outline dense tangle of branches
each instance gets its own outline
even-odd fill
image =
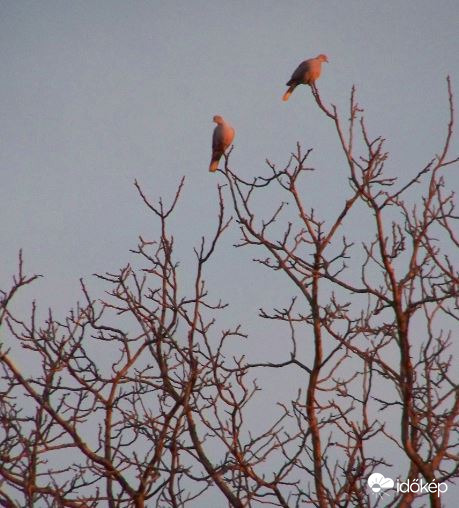
[[[309,161],[310,151],[298,146],[283,169],[268,161],[269,174],[248,181],[226,161],[218,191],[219,213],[213,233],[199,242],[193,263],[186,267],[195,280],[191,292],[180,285],[174,239],[168,225],[184,186],[183,179],[170,205],[152,202],[136,181],[138,193],[161,226],[158,239],[140,239],[135,252],[144,268],[138,270],[129,265],[116,272],[97,276],[108,288],[103,297],[94,297],[82,280],[82,302],[61,322],[50,312],[45,322],[39,322],[35,305],[27,319],[12,312],[12,298],[37,277],[26,275],[21,254],[13,284],[0,294],[1,347],[0,352],[0,505],[8,507],[55,507],[304,506],[332,507],[413,506],[416,493],[395,493],[383,500],[371,494],[365,481],[372,472],[393,466],[384,449],[387,443],[395,447],[406,478],[440,483],[457,479],[459,393],[451,356],[452,332],[459,319],[459,242],[454,194],[447,189],[447,171],[457,171],[458,159],[449,155],[454,123],[453,93],[448,79],[449,118],[445,141],[438,155],[405,180],[386,177],[384,139],[369,134],[353,88],[350,99],[349,120],[343,121],[336,108],[325,104],[314,86],[312,90],[317,106],[334,126],[346,165],[348,186],[338,213],[330,222],[308,207],[304,181],[315,177]],[[283,274],[293,293],[282,308],[259,310],[268,327],[274,321],[284,325],[283,348],[286,356],[275,361],[261,349],[257,362],[245,359],[243,326],[219,330],[219,312],[227,306],[211,293],[205,281],[206,264],[216,256],[216,246],[228,228],[238,228],[241,236],[236,248],[252,249],[265,270]],[[272,401],[278,408],[278,418],[249,429],[246,414],[257,410],[257,391],[266,388],[255,381],[260,370],[291,369],[299,383],[294,400]],[[280,198],[267,218],[258,211],[257,199],[269,191]],[[361,247],[351,237],[362,213],[371,225]],[[228,343],[241,341],[239,358],[226,354]],[[20,366],[22,356],[32,358],[36,367],[32,373]],[[441,497],[432,494],[422,501],[438,508]],[[287,219],[286,200],[294,207],[293,220]]]

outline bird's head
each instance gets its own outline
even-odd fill
[[[327,57],[325,54],[321,54],[319,55],[315,58],[321,62],[327,62],[327,63],[329,62]]]
[[[222,124],[224,121],[222,117],[223,116],[217,115],[216,114],[213,118],[213,122],[217,124]]]

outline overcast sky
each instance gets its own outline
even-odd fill
[[[186,187],[173,224],[184,265],[193,258],[190,247],[215,226],[217,186],[223,175],[208,173],[213,114],[222,114],[237,130],[230,164],[234,170],[249,177],[267,172],[266,157],[282,165],[299,140],[305,148],[315,147],[311,160],[318,169],[316,180],[320,192],[311,192],[310,201],[327,217],[327,205],[347,198],[345,169],[330,122],[319,113],[307,87],[299,87],[286,104],[281,99],[286,82],[299,62],[323,52],[329,57],[318,86],[325,101],[335,103],[346,118],[350,88],[355,83],[359,103],[364,107],[371,134],[385,136],[390,154],[387,172],[408,179],[440,150],[448,117],[445,75],[450,74],[454,89],[459,91],[459,4],[457,0],[365,1],[216,1],[4,1],[0,1],[0,249],[0,287],[5,287],[15,269],[18,249],[22,248],[28,271],[46,275],[29,290],[27,298],[37,298],[43,307],[50,305],[63,312],[79,298],[79,279],[95,272],[113,271],[132,259],[128,249],[135,247],[138,234],[153,238],[157,226],[136,195],[132,182],[137,178],[151,198],[172,196],[181,177],[186,175]],[[252,256],[232,249],[232,232],[207,273],[215,296],[233,297],[234,320],[252,320],[243,314],[277,298],[277,283],[249,261]],[[458,171],[449,175],[450,186],[459,189]],[[256,281],[246,287],[242,282],[250,277]],[[453,147],[458,152],[457,135]]]
[[[36,287],[50,305],[57,298],[70,306],[78,294],[78,277],[123,265],[139,233],[147,234],[153,219],[143,209],[131,183],[137,178],[151,197],[170,196],[182,175],[188,178],[180,211],[186,211],[175,233],[194,242],[213,225],[216,206],[216,186],[222,175],[208,175],[213,114],[223,114],[237,130],[232,160],[233,169],[250,176],[266,172],[265,157],[279,164],[286,161],[296,142],[316,149],[314,161],[321,168],[317,178],[327,185],[326,195],[341,198],[345,179],[336,177],[345,169],[327,156],[336,145],[331,124],[319,114],[306,87],[299,87],[287,104],[281,101],[285,83],[300,60],[322,53],[329,55],[319,85],[324,98],[346,109],[351,85],[356,83],[359,102],[365,109],[372,134],[385,136],[392,154],[387,171],[411,174],[439,150],[445,130],[447,111],[445,76],[450,73],[454,87],[459,89],[459,56],[458,47],[459,5],[456,0],[430,1],[232,1],[130,2],[110,0],[94,2],[0,1],[0,93],[1,109],[0,136],[0,232],[2,259],[0,279],[3,283],[15,268],[17,250],[22,247],[29,270],[47,275]]]

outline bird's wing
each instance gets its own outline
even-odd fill
[[[217,125],[214,130],[213,134],[212,143],[212,151],[214,155],[220,154],[221,155],[224,151],[226,147],[225,145],[224,134],[224,130],[223,125]]]
[[[286,84],[289,86],[293,84],[295,84],[302,83],[306,74],[310,71],[310,60],[306,60],[301,63],[300,64],[293,73],[290,79]]]

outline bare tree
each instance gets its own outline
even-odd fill
[[[315,86],[312,90],[318,108],[334,126],[347,169],[348,192],[333,220],[326,220],[308,206],[303,184],[316,175],[309,162],[312,149],[303,150],[299,144],[282,170],[268,160],[269,175],[246,181],[230,168],[227,157],[222,175],[226,183],[218,187],[219,214],[214,233],[195,248],[195,264],[186,268],[195,280],[189,292],[180,278],[174,240],[168,226],[184,185],[183,179],[170,205],[151,202],[136,181],[137,192],[160,225],[157,240],[140,239],[135,252],[142,266],[127,265],[117,273],[96,276],[108,287],[104,297],[94,298],[85,282],[81,281],[83,300],[62,322],[51,313],[41,325],[34,305],[29,319],[16,316],[11,309],[12,296],[37,278],[24,275],[22,255],[11,288],[2,292],[0,322],[3,343],[1,350],[0,504],[4,506],[95,507],[192,506],[313,506],[324,507],[412,506],[418,497],[437,508],[442,502],[437,487],[458,477],[458,429],[459,395],[451,350],[453,328],[459,317],[459,271],[454,261],[459,245],[453,193],[447,190],[445,174],[457,166],[459,159],[449,157],[454,121],[453,96],[448,78],[449,120],[442,151],[405,182],[386,176],[384,138],[370,136],[352,88],[348,121],[343,121],[334,105],[326,105]],[[291,288],[291,297],[282,308],[259,310],[267,327],[277,321],[283,328],[285,358],[273,360],[264,351],[256,361],[248,360],[241,345],[241,357],[228,356],[228,345],[247,337],[239,325],[220,331],[217,316],[227,305],[209,294],[205,280],[206,263],[217,255],[215,247],[228,227],[237,227],[242,237],[236,247],[258,251],[256,263],[283,276]],[[291,369],[298,384],[293,401],[271,401],[279,408],[275,420],[248,426],[250,413],[257,410],[257,392],[267,388],[256,381],[259,371]],[[374,495],[367,487],[368,475],[392,465],[394,455],[386,454],[386,446],[394,447],[396,460],[406,468],[402,480],[428,483],[430,490],[398,490],[383,498]],[[270,216],[264,217],[257,204],[268,192],[279,197]],[[35,360],[36,372],[27,372],[13,360],[21,354]],[[369,226],[362,244],[353,239],[362,216]],[[234,221],[227,215],[225,206],[231,208]]]

